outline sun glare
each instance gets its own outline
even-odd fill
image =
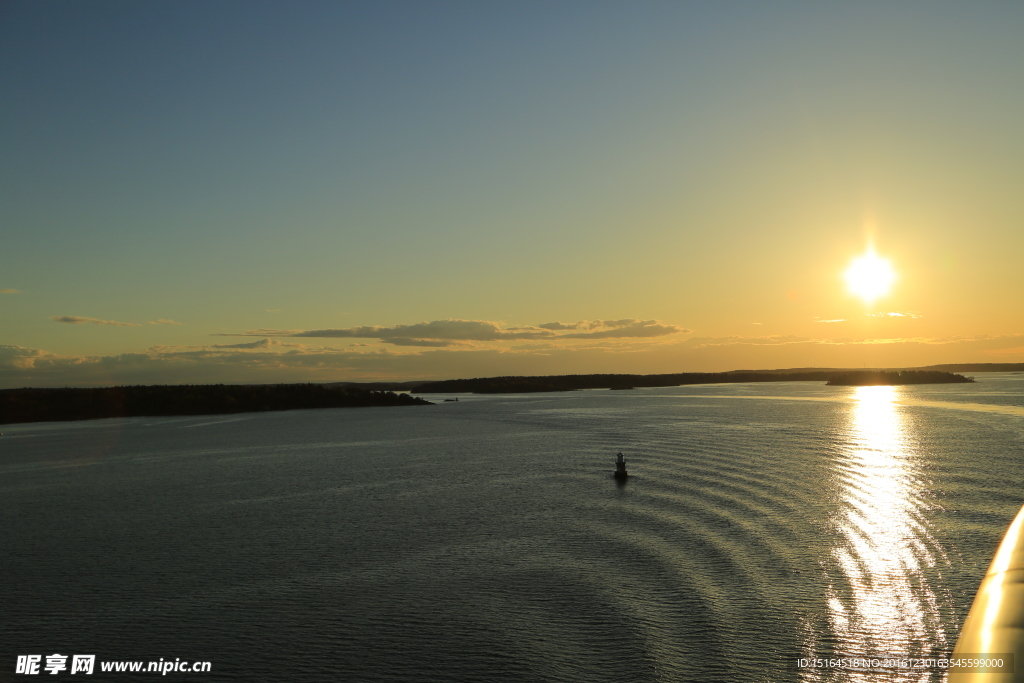
[[[856,295],[869,305],[889,292],[896,278],[896,274],[888,261],[877,256],[871,248],[864,255],[854,260],[845,273],[845,278],[850,292]]]

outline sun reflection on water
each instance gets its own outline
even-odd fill
[[[840,483],[840,508],[834,521],[840,537],[827,563],[830,581],[827,597],[829,629],[836,657],[923,656],[948,650],[940,621],[938,600],[923,571],[935,564],[934,543],[923,520],[926,503],[922,496],[916,456],[907,420],[896,403],[902,390],[891,386],[856,386],[847,431],[837,464]],[[929,681],[934,672],[847,672],[839,680],[856,681],[898,680],[903,681]]]

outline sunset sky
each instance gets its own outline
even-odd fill
[[[1024,4],[1007,2],[485,2],[17,1],[0,3],[0,387],[140,383],[265,382],[446,378],[515,374],[648,373],[819,366],[905,366],[961,362],[1024,362]],[[891,290],[868,303],[848,290],[843,273],[870,248],[896,273]]]

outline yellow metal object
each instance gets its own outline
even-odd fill
[[[1011,524],[980,587],[962,630],[953,654],[954,659],[967,655],[972,658],[991,658],[1012,653],[1014,657],[1014,673],[950,672],[948,683],[1024,683],[1024,507]]]

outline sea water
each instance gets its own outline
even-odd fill
[[[0,592],[0,680],[13,680],[17,656],[95,654],[97,680],[146,679],[156,674],[101,674],[101,661],[210,661],[209,673],[167,673],[176,681],[941,681],[940,669],[865,672],[799,666],[800,659],[948,655],[1005,527],[1024,501],[1024,375],[990,373],[974,384],[889,387],[831,387],[818,383],[741,384],[543,394],[460,396],[460,401],[422,406],[6,425],[0,443],[0,540],[4,566]],[[620,450],[631,476],[623,485],[611,477]]]

